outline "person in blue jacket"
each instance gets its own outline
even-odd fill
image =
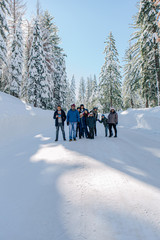
[[[71,107],[72,108],[68,111],[67,116],[67,124],[69,127],[69,141],[72,141],[72,137],[73,135],[73,140],[76,141],[76,135],[77,123],[81,122],[80,121],[79,113],[75,108],[75,104],[72,104]]]

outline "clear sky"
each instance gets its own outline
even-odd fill
[[[66,62],[68,79],[69,78],[70,80],[73,74],[78,82],[82,75],[85,77],[96,74],[98,79],[104,60],[104,56],[103,52],[105,46],[104,41],[111,30],[115,38],[121,64],[122,66],[125,51],[128,46],[128,41],[133,30],[129,26],[132,22],[132,17],[137,11],[136,5],[138,0],[39,0],[40,2],[41,9],[50,11],[48,12],[55,17],[55,22],[59,29],[59,35],[62,41],[62,46],[67,56]],[[36,4],[37,0],[26,0],[27,4],[27,15],[30,17],[36,13]]]

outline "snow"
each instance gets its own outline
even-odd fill
[[[160,240],[160,210],[159,206],[160,198],[160,132],[159,128],[160,120],[160,108],[142,109],[130,109],[119,113],[118,138],[104,138],[104,126],[98,123],[98,136],[93,140],[82,139],[75,142],[63,142],[61,134],[58,144],[54,142],[55,134],[54,122],[52,118],[53,112],[34,108],[9,95],[0,92],[0,187],[1,191],[0,204],[0,239],[5,240],[13,239],[20,240],[100,240]],[[65,127],[68,140],[68,126]]]

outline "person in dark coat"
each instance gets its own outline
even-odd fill
[[[109,137],[112,137],[113,135],[112,131],[112,127],[113,127],[115,134],[114,138],[115,137],[117,137],[117,130],[116,126],[118,123],[118,115],[113,107],[111,107],[110,110],[110,112],[108,116],[109,129],[109,133],[110,133]]]
[[[85,111],[84,104],[81,104],[80,107],[80,112],[83,113]]]
[[[62,110],[60,104],[57,108],[57,109],[54,114],[53,118],[55,119],[56,133],[56,137],[55,141],[58,141],[59,132],[59,128],[61,128],[62,133],[64,141],[66,141],[64,127],[64,123],[66,119],[66,115],[64,111]]]
[[[89,137],[90,139],[94,139],[94,131],[96,123],[96,119],[93,115],[93,112],[90,112],[89,117],[87,119],[87,125],[89,128]]]
[[[109,136],[108,135],[108,127],[109,129],[108,119],[104,116],[106,115],[102,114],[101,119],[102,120],[97,120],[101,123],[103,123],[105,130],[105,137]]]
[[[82,131],[82,129],[81,122],[78,122],[77,125],[76,134],[76,138],[78,135],[78,131],[79,133],[79,139],[81,139]],[[80,114],[81,108],[79,107],[77,107],[77,111],[79,112],[79,116]]]
[[[98,108],[96,107],[94,107],[92,111],[93,111],[93,115],[95,118],[97,122],[98,120]],[[96,123],[94,128],[95,136],[97,136],[97,132]]]
[[[72,104],[71,107],[72,108],[68,111],[67,116],[67,124],[69,127],[69,141],[72,141],[72,137],[73,135],[73,140],[76,141],[76,135],[77,123],[80,122],[79,113],[75,108],[75,104]]]
[[[81,118],[82,132],[83,138],[84,136],[85,133],[85,137],[88,138],[88,134],[87,123],[88,116],[89,114],[88,109],[85,109],[84,113],[81,113],[81,117],[79,118]]]

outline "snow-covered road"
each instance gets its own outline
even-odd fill
[[[60,139],[58,143],[54,143],[54,128],[51,117],[52,113],[46,112],[46,119],[43,114],[37,127],[37,118],[34,118],[32,123],[29,128],[25,123],[23,134],[19,133],[12,135],[12,130],[8,125],[8,130],[11,131],[11,138],[6,139],[1,136],[0,153],[0,240],[84,240],[160,240],[160,235],[160,137],[159,132],[147,125],[145,129],[130,126],[134,114],[130,112],[120,115],[117,139],[104,137],[104,130],[102,125],[98,124],[98,136],[93,140],[82,139],[75,142],[64,142]],[[148,119],[149,113],[144,116],[143,121]],[[142,117],[136,113],[137,119]],[[138,120],[136,124],[141,124]],[[68,129],[66,126],[66,131],[68,134]]]

